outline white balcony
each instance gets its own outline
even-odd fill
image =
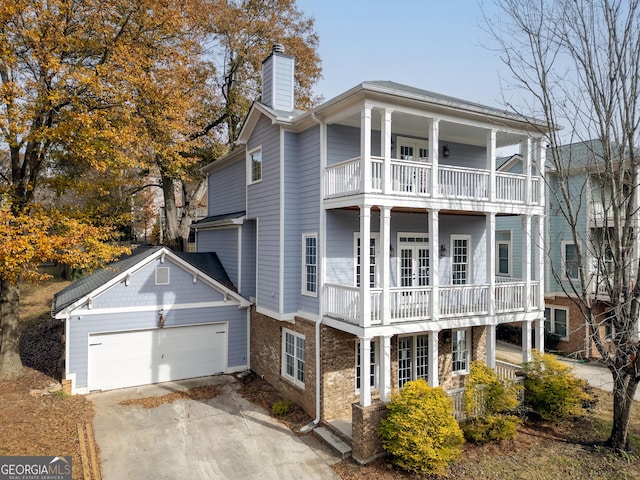
[[[501,281],[494,286],[492,296],[489,285],[448,285],[438,287],[440,310],[435,313],[439,319],[460,318],[489,315],[492,305],[496,314],[516,313],[531,310],[540,310],[541,306],[537,305],[539,282],[531,282],[529,298],[526,294],[526,283],[521,281]],[[432,287],[419,287],[415,288],[397,287],[389,289],[389,316],[385,318],[382,299],[383,291],[378,288],[372,288],[369,293],[370,297],[371,325],[381,325],[432,320]],[[365,326],[360,310],[360,291],[358,287],[333,284],[325,284],[323,291],[325,315],[359,326]]]
[[[433,197],[432,164],[404,160],[390,159],[389,182],[385,181],[384,158],[374,157],[364,164],[370,169],[370,184],[363,187],[362,180],[362,164],[360,156],[327,167],[325,171],[324,194],[326,199],[365,193],[380,193],[420,197]],[[466,168],[441,165],[438,167],[437,190],[439,198],[455,200],[489,201],[491,175],[488,170]],[[526,175],[497,172],[494,177],[495,201],[503,203],[539,205],[540,199],[540,189],[541,183],[539,177],[532,177],[528,189]],[[527,192],[530,192],[530,199],[527,203]]]

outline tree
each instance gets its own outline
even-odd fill
[[[166,224],[165,243],[180,250],[195,216],[197,206],[206,192],[206,180],[200,173],[200,167],[225,154],[234,146],[251,103],[261,96],[261,65],[275,43],[283,44],[288,54],[296,57],[296,106],[304,109],[314,103],[310,90],[320,76],[319,58],[316,52],[318,39],[313,30],[313,19],[305,19],[292,0],[256,0],[193,2],[194,6],[191,15],[178,15],[167,8],[166,16],[174,20],[182,18],[182,25],[169,48],[163,47],[162,54],[168,61],[152,57],[142,68],[139,76],[134,78],[141,129],[140,138],[148,139],[148,160],[159,176],[163,193]]]
[[[547,161],[555,180],[548,200],[564,219],[575,247],[575,258],[572,265],[577,271],[577,280],[568,280],[560,265],[552,265],[552,273],[584,315],[593,342],[612,375],[614,403],[612,428],[608,443],[615,451],[627,451],[629,447],[628,428],[633,399],[640,377],[640,346],[638,340],[638,319],[640,300],[639,186],[638,144],[640,129],[640,2],[635,0],[537,0],[526,2],[516,0],[495,0],[504,15],[499,23],[487,17],[488,28],[497,42],[503,60],[513,77],[513,86],[525,92],[529,113],[544,117],[549,127]],[[606,340],[603,315],[598,308],[594,291],[606,294],[613,307],[609,319],[614,333],[609,351]],[[590,202],[603,213],[603,227],[589,230],[582,222],[581,210]],[[577,149],[561,145],[580,141],[580,155]],[[585,173],[582,182],[575,180],[577,171]],[[516,101],[507,101],[508,106],[517,111]]]
[[[62,175],[87,172],[115,172],[136,167],[136,161],[146,146],[138,141],[139,126],[136,121],[130,86],[139,71],[137,67],[158,54],[154,47],[171,42],[175,33],[170,24],[156,21],[156,11],[162,11],[168,2],[161,0],[82,0],[5,0],[0,5],[0,150],[6,150],[7,157],[0,171],[0,193],[2,254],[0,268],[0,376],[10,377],[18,375],[21,366],[17,349],[19,329],[18,314],[21,282],[43,278],[38,271],[40,264],[47,261],[59,261],[75,267],[91,269],[116,257],[127,250],[110,244],[113,231],[109,227],[92,225],[88,215],[53,208],[55,198],[47,185],[63,185],[55,181]]]

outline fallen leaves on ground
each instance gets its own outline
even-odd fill
[[[147,409],[155,408],[166,403],[172,403],[178,400],[182,399],[199,401],[211,399],[220,394],[220,387],[213,385],[205,385],[182,391],[171,392],[171,393],[160,396],[129,399],[119,402],[119,405],[128,406],[140,406]]]

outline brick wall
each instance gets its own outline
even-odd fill
[[[352,413],[352,456],[358,463],[365,464],[385,454],[378,432],[381,421],[387,414],[386,404],[376,399],[369,407],[363,407],[358,404],[353,404]]]
[[[280,321],[256,312],[252,306],[250,334],[251,368],[256,374],[260,375],[273,386],[285,397],[300,405],[313,419],[316,415],[315,400],[316,375],[315,358],[315,326],[314,322],[296,316],[294,323]],[[281,375],[282,357],[282,328],[304,335],[306,352],[305,357],[304,388],[298,386]]]

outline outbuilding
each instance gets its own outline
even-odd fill
[[[65,321],[65,383],[71,383],[71,393],[85,393],[217,374],[243,371],[249,367],[249,301],[239,295],[219,259],[215,253],[177,253],[165,247],[137,247],[131,254],[75,282],[55,295],[52,308],[53,317]]]

